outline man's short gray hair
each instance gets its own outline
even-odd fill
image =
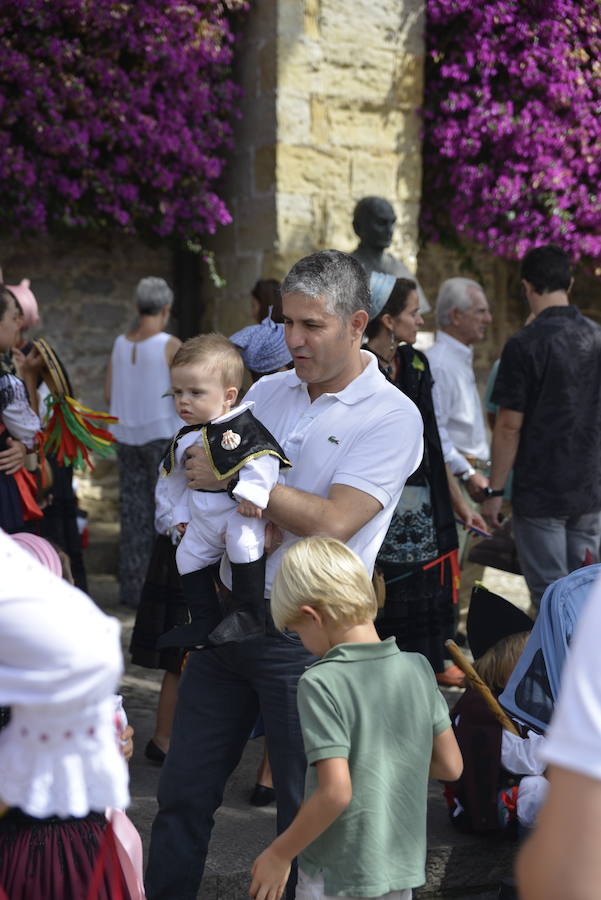
[[[161,278],[150,276],[140,280],[136,288],[135,295],[135,299],[138,310],[141,315],[155,315],[162,311],[166,306],[171,307],[173,300],[173,292],[165,280]]]
[[[325,299],[327,313],[338,316],[345,321],[354,313],[359,310],[369,311],[369,285],[367,275],[361,264],[352,256],[337,250],[323,250],[303,258],[296,263],[282,282],[282,295],[294,293],[304,294],[309,297]]]
[[[454,277],[444,281],[441,285],[438,294],[436,304],[436,317],[438,325],[443,328],[447,327],[451,324],[450,313],[454,309],[464,312],[471,307],[475,298],[473,292],[484,293],[483,287],[474,280],[461,277]]]

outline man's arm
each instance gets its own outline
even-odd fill
[[[482,516],[469,506],[462,493],[458,483],[451,470],[449,465],[445,464],[447,479],[452,506],[456,516],[462,520],[466,529],[475,528],[487,532],[487,525]]]
[[[522,900],[599,900],[601,891],[601,781],[563,768],[552,766],[549,771],[550,786],[546,801],[540,813],[534,835],[525,845],[517,860],[517,878]]]
[[[523,422],[524,413],[502,407],[498,413],[493,434],[492,449],[492,463],[490,481],[491,488],[495,490],[503,489],[515,461]],[[494,497],[486,500],[482,505],[481,510],[482,514],[492,527],[497,526],[499,514],[502,502],[502,497]]]
[[[280,528],[300,536],[326,535],[346,542],[382,509],[382,505],[377,499],[363,491],[343,484],[332,484],[327,499],[287,486],[279,484],[272,490],[265,516]]]
[[[318,787],[299,811],[292,823],[255,861],[252,868],[252,880],[249,895],[257,900],[279,900],[284,890],[288,877],[292,860],[330,826],[350,804],[352,797],[352,787],[348,761],[344,758],[331,758],[316,762]]]
[[[382,509],[382,505],[377,499],[365,492],[344,484],[332,484],[327,498],[276,483],[263,516],[279,527],[299,536],[327,535],[345,542],[376,515]],[[188,487],[192,489],[215,490],[223,489],[223,483],[215,478],[210,468],[204,448],[195,444],[186,451],[185,469],[188,477]]]

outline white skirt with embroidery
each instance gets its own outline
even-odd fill
[[[29,815],[40,818],[52,816],[85,816],[92,810],[103,812],[106,807],[126,808],[129,802],[127,765],[121,754],[115,719],[115,699],[110,697],[82,708],[66,707],[61,704],[45,706],[12,706],[10,724],[0,732],[0,802],[19,808]]]

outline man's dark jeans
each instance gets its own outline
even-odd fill
[[[146,881],[147,900],[195,900],[202,876],[216,809],[221,805],[226,781],[238,763],[259,712],[263,716],[277,802],[277,827],[279,833],[289,825],[302,801],[306,765],[296,703],[297,682],[306,667],[314,661],[295,635],[280,634],[271,629],[271,634],[237,644],[231,643],[215,649],[191,652],[182,676],[169,752],[162,769],[158,793],[159,811],[153,825]],[[286,895],[291,900],[294,896],[294,881],[292,877]]]

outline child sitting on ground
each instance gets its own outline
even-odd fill
[[[460,830],[478,833],[508,831],[510,836],[531,829],[547,789],[547,782],[543,775],[545,765],[540,758],[543,736],[517,723],[520,737],[503,729],[477,690],[469,687],[450,713],[453,725],[464,760],[464,770],[459,782],[446,785],[445,792],[452,823]],[[467,623],[468,641],[475,658],[474,668],[496,698],[503,691],[524,649],[533,623],[525,613],[508,601],[478,584],[473,589]]]
[[[160,468],[161,481],[157,488],[165,493],[164,501],[173,511],[171,519],[183,536],[176,551],[176,561],[191,616],[190,624],[174,628],[159,639],[157,647],[196,647],[244,640],[265,633],[264,577],[265,573],[264,538],[265,524],[261,517],[282,466],[289,466],[282,449],[269,432],[253,415],[251,402],[236,406],[244,372],[241,356],[232,343],[220,334],[206,334],[188,340],[176,353],[171,365],[171,383],[177,413],[187,424],[174,437]],[[220,492],[188,490],[184,466],[186,450],[195,442],[204,446],[213,474],[225,485]],[[229,558],[232,571],[232,611],[223,620],[210,567],[220,560],[225,549]]]
[[[272,588],[271,611],[276,627],[296,630],[305,648],[321,658],[305,672],[298,684],[298,706],[308,764],[304,804],[292,823],[254,862],[250,896],[280,898],[294,858],[300,854],[297,900],[337,897],[386,898],[390,900],[407,900],[425,879],[427,778],[457,779],[463,767],[445,704],[427,660],[419,654],[400,652],[393,637],[381,642],[373,624],[378,607],[371,581],[360,559],[342,543],[334,539],[312,537],[297,542],[286,552]]]

